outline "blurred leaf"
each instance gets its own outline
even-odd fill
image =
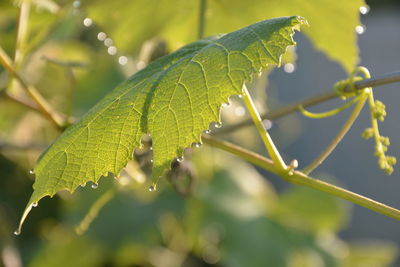
[[[101,266],[105,266],[101,264],[106,256],[106,251],[102,249],[101,245],[87,238],[77,238],[59,229],[54,230],[60,232],[53,233],[51,242],[47,243],[35,256],[29,265],[31,267],[55,266],[64,267],[75,266],[73,267]]]
[[[304,187],[294,186],[281,195],[280,201],[276,211],[281,220],[293,226],[299,227],[302,229],[314,232],[328,232],[333,231],[335,232],[341,229],[348,219],[346,215],[346,207],[344,202],[334,197],[319,191]]]
[[[219,121],[219,109],[229,96],[242,93],[243,83],[251,79],[251,75],[259,71],[267,65],[280,63],[280,57],[289,45],[295,45],[292,36],[304,21],[301,17],[285,17],[260,22],[214,40],[209,39],[196,42],[156,61],[123,83],[101,101],[76,124],[68,128],[40,157],[34,170],[36,175],[34,191],[25,211],[22,220],[26,217],[33,205],[46,195],[52,196],[58,191],[66,189],[72,192],[80,185],[90,181],[97,182],[101,175],[106,176],[109,171],[116,176],[132,157],[133,150],[140,146],[142,136],[151,132],[154,150],[153,177],[158,179],[170,165],[173,158],[182,156],[183,149],[195,142],[200,142],[200,136],[203,130],[207,129],[212,121]]]
[[[349,249],[348,254],[343,263],[343,267],[377,267],[375,266],[384,267],[393,266],[394,263],[399,253],[398,248],[394,243],[379,241],[364,240],[363,242],[353,243],[349,245]]]
[[[363,0],[338,0],[334,1],[328,0],[301,1],[297,0],[274,1],[258,0],[243,1],[239,0],[220,0],[216,1],[207,1],[206,22],[206,35],[213,35],[218,33],[229,32],[264,19],[292,15],[298,15],[306,17],[310,24],[310,28],[304,30],[316,47],[326,53],[330,58],[341,63],[346,71],[351,72],[358,62],[358,51],[355,27],[360,24],[359,15],[359,7],[365,5]],[[96,23],[100,24],[115,42],[117,47],[122,50],[131,52],[137,50],[144,41],[158,35],[168,41],[174,49],[195,40],[197,35],[199,6],[200,1],[172,0],[140,0],[132,1],[128,4],[124,0],[110,1],[104,1],[92,0],[85,3],[90,16]]]
[[[243,176],[234,168],[227,170],[217,170],[211,183],[202,185],[196,199],[191,200],[188,204],[187,210],[186,229],[195,240],[195,252],[207,262],[211,263],[215,260],[226,266],[287,266],[289,255],[302,248],[311,250],[320,257],[327,267],[333,263],[333,257],[318,247],[317,243],[311,235],[286,226],[266,216],[267,212],[259,203],[254,193],[266,187],[259,175],[252,176],[252,168],[247,167],[241,172],[251,171],[248,175]],[[242,187],[243,183],[238,181],[245,180],[248,184],[252,184],[253,192],[246,190]],[[264,198],[264,202],[271,202],[269,198]]]

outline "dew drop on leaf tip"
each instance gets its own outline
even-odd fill
[[[92,190],[93,189],[97,189],[98,188],[98,184],[94,183],[91,185]]]
[[[151,158],[150,163],[154,163],[154,160],[152,159]]]
[[[370,10],[369,6],[362,6],[359,8],[359,12],[363,15],[369,14],[368,13]]]
[[[34,170],[32,169],[30,169],[29,172],[29,174],[33,175],[34,174]]]
[[[177,162],[182,162],[183,161],[183,157],[178,157],[176,158]]]
[[[211,132],[211,130],[205,130],[204,133],[206,134],[210,134]]]
[[[222,127],[222,123],[214,123],[214,127],[217,128],[221,128]]]
[[[355,27],[355,29],[356,33],[360,35],[364,33],[366,29],[364,25],[359,25]]]
[[[223,103],[222,106],[224,108],[231,106],[230,105],[230,104],[228,101],[227,103]]]
[[[152,192],[155,191],[155,187],[153,186],[154,185],[150,186],[148,190],[150,191],[148,192]]]
[[[38,206],[38,202],[34,202],[33,204],[32,202],[32,207],[37,207]]]
[[[194,143],[194,145],[196,148],[200,148],[202,145],[202,143]]]

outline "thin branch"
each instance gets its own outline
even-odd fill
[[[243,87],[243,100],[248,111],[253,121],[270,157],[271,157],[274,163],[278,167],[284,171],[287,167],[273,141],[265,127],[260,116],[250,95],[245,85]]]
[[[93,204],[86,215],[79,224],[79,225],[76,226],[75,231],[78,235],[82,235],[86,232],[93,221],[98,215],[101,210],[105,205],[111,201],[115,194],[115,190],[114,189],[110,189],[101,195]]]
[[[25,48],[27,36],[28,23],[31,4],[31,1],[22,1],[21,4],[19,11],[17,23],[17,30],[16,41],[14,59],[14,66],[19,66],[23,59],[24,55],[23,53]]]
[[[225,141],[221,141],[210,136],[203,135],[203,141],[207,144],[223,150],[235,155],[245,160],[282,177],[286,181],[293,184],[301,185],[321,191],[329,194],[349,201],[379,213],[400,221],[400,210],[394,208],[345,189],[313,178],[299,171],[294,171],[291,175],[286,172],[282,172],[274,166],[271,160],[254,153],[243,148],[238,148],[237,146]]]
[[[36,88],[32,86],[27,84],[23,78],[17,73],[10,58],[5,52],[0,45],[0,62],[9,73],[19,82],[22,87],[30,96],[34,100],[38,107],[41,112],[46,117],[58,128],[63,128],[65,121],[65,117],[60,114],[54,110],[54,109],[46,100],[37,90]]]
[[[362,109],[363,108],[368,97],[368,95],[363,94],[359,100],[356,106],[346,122],[345,123],[339,132],[331,142],[321,154],[309,165],[302,170],[303,174],[308,174],[310,173],[322,163],[333,151],[350,129],[359,115]]]
[[[207,0],[199,0],[200,2],[199,10],[198,25],[198,39],[200,39],[204,38],[205,28],[205,19],[207,4]]]
[[[266,119],[273,120],[295,112],[299,111],[299,106],[306,107],[312,106],[334,99],[339,96],[332,90],[291,104],[287,106],[270,111],[260,116],[262,119]],[[354,83],[354,87],[359,90],[369,87],[375,87],[393,83],[400,82],[400,71],[382,75],[369,79],[365,79]],[[236,130],[240,128],[245,127],[252,125],[252,120],[248,119],[236,124],[229,126],[223,128],[218,131],[218,134],[228,133]]]

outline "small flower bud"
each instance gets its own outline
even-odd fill
[[[366,128],[361,135],[361,137],[365,139],[369,139],[373,137],[373,129],[371,128]]]

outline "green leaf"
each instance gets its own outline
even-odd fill
[[[200,141],[201,132],[209,128],[211,121],[220,122],[219,111],[222,104],[228,101],[229,96],[242,94],[243,83],[251,79],[251,74],[257,73],[269,64],[279,64],[281,56],[289,45],[295,44],[292,38],[295,29],[305,22],[301,17],[283,17],[260,22],[219,38],[207,39],[190,44],[171,54],[156,61],[121,84],[95,106],[77,123],[66,130],[40,157],[34,170],[36,177],[33,194],[23,215],[22,222],[35,204],[43,197],[65,189],[71,192],[90,181],[97,182],[101,176],[105,176],[110,172],[117,175],[132,157],[133,150],[141,146],[141,137],[146,134],[151,134],[154,150],[153,177],[158,178],[169,168],[172,160],[176,157],[181,157],[184,149]]]
[[[229,32],[264,19],[292,15],[298,15],[306,17],[311,26],[305,32],[317,48],[325,53],[332,59],[340,63],[348,73],[352,71],[358,62],[358,48],[355,27],[361,23],[360,18],[359,7],[365,5],[364,0],[339,0],[335,1],[329,0],[310,0],[306,1],[292,0],[279,1],[251,0],[247,1],[237,0],[227,0],[209,1],[207,3],[205,31],[207,36],[223,32]],[[166,40],[174,49],[186,43],[196,40],[198,24],[199,1],[173,0],[160,0],[156,1],[140,0],[128,2],[123,0],[107,1],[91,0],[86,6],[90,17],[94,19],[115,42],[116,46],[122,51],[129,53],[138,49],[142,42],[155,36],[159,36]],[[149,16],[152,20],[148,21]]]
[[[276,212],[279,218],[285,223],[311,232],[322,233],[330,231],[339,231],[345,225],[348,220],[346,211],[348,210],[344,203],[334,197],[310,188],[300,187],[292,187],[282,194]]]

